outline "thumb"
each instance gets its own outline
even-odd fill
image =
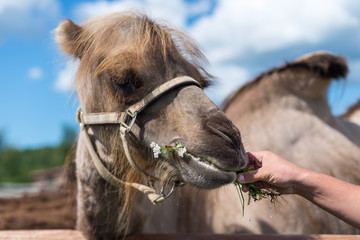
[[[238,176],[238,180],[237,181],[242,184],[245,183],[251,183],[263,180],[261,176],[261,174],[259,174],[259,169],[251,171],[242,173],[241,172]]]

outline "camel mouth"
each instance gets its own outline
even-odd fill
[[[187,152],[182,158],[178,156],[176,157],[179,165],[179,171],[183,180],[188,183],[196,187],[208,189],[216,188],[234,182],[236,179],[236,174],[234,170],[228,170],[221,167],[217,165],[209,158],[200,157],[195,154],[191,152]]]
[[[236,169],[233,169],[228,166],[221,166],[217,160],[218,159],[208,156],[203,156],[190,150],[190,151],[182,144],[177,144],[165,145],[161,146],[153,142],[149,145],[153,150],[155,159],[161,156],[161,162],[165,163],[169,171],[167,172],[172,172],[172,178],[177,179],[194,186],[200,188],[210,189],[219,187],[234,182],[236,179]]]

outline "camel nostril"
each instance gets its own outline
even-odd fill
[[[228,170],[242,168],[246,167],[247,163],[244,147],[243,146],[241,140],[240,132],[236,128],[229,124],[218,124],[210,121],[206,123],[207,129],[213,134],[221,138],[227,146],[231,148],[232,150],[229,149],[227,156],[223,156],[223,160],[215,160],[220,161],[222,165],[226,165]],[[216,138],[219,140],[221,139]]]
[[[223,132],[212,126],[208,125],[209,129],[215,134],[219,136],[229,143],[232,144],[234,144],[234,142],[230,136],[230,135]]]
[[[240,133],[233,131],[233,128],[229,129],[219,125],[220,126],[215,126],[209,122],[206,124],[210,131],[216,135],[217,135],[223,139],[232,146],[233,146],[237,149],[241,148],[241,146]]]

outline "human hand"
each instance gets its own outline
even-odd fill
[[[263,188],[270,188],[274,189],[278,192],[284,194],[294,194],[296,190],[296,183],[301,176],[306,170],[290,162],[271,152],[267,151],[261,151],[257,152],[247,152],[248,162],[248,167],[254,167],[254,170],[247,172],[238,174],[238,181],[240,184],[257,182],[258,187]],[[243,191],[247,192],[248,191],[247,187],[243,184]]]

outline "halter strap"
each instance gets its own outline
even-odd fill
[[[90,138],[86,130],[86,127],[82,124],[80,124],[81,128],[81,130],[84,134],[85,138],[85,142],[87,146],[90,155],[94,163],[95,167],[102,178],[115,187],[119,187],[123,185],[132,187],[144,193],[152,203],[156,204],[165,200],[165,197],[161,194],[156,193],[156,191],[152,188],[142,184],[125,182],[121,180],[111,173],[104,165],[100,159],[93,146]]]
[[[156,99],[166,92],[176,87],[187,84],[195,85],[200,87],[199,83],[191,77],[187,76],[181,76],[164,83],[158,87],[148,94],[141,100],[127,108],[124,112],[87,113],[80,112],[77,116],[77,120],[79,123],[83,123],[87,125],[106,124],[119,124],[126,123],[128,119],[125,118],[136,118],[137,114],[143,110],[147,106]]]
[[[130,183],[122,181],[110,172],[104,165],[95,151],[88,134],[86,130],[86,125],[118,124],[120,125],[120,135],[125,155],[130,165],[137,171],[146,176],[158,181],[159,179],[143,171],[136,163],[133,158],[125,135],[131,130],[137,138],[139,135],[140,129],[135,123],[136,118],[138,113],[145,109],[147,106],[160,96],[173,88],[188,84],[200,86],[198,82],[192,78],[187,76],[182,76],[170,80],[162,84],[144,97],[143,99],[127,108],[124,112],[94,113],[82,113],[79,108],[76,115],[77,120],[80,124],[81,131],[84,133],[87,147],[95,166],[101,177],[115,187],[122,185],[130,186],[139,190],[146,194],[150,201],[155,204],[161,202],[170,196],[175,185],[174,183],[171,191],[168,195],[163,192],[158,195],[153,188],[137,183]]]

